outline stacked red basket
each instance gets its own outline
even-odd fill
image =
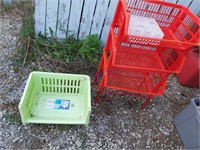
[[[183,6],[166,2],[157,1],[127,0],[119,0],[114,17],[114,18],[110,27],[110,31],[103,51],[103,55],[96,76],[96,81],[102,71],[103,75],[100,82],[95,102],[98,102],[101,91],[105,88],[144,94],[148,94],[147,101],[142,106],[143,109],[153,96],[162,95],[166,86],[166,80],[170,74],[179,72],[183,63],[186,52],[194,45],[199,45],[199,22],[200,22],[199,18],[189,11],[189,9]],[[155,19],[164,34],[164,38],[153,38],[142,36],[129,35],[128,30],[130,15],[146,17]]]

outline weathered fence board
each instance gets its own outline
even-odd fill
[[[91,30],[91,34],[96,34],[100,35],[101,33],[103,22],[104,24],[104,19],[105,19],[108,6],[109,0],[98,0],[96,9],[95,14],[93,20],[93,22]]]
[[[37,36],[40,31],[44,36],[45,32],[45,27],[46,11],[46,0],[35,0],[35,33]]]
[[[46,25],[47,25],[46,27],[46,31],[47,35],[50,35],[50,31],[49,28],[51,28],[53,30],[54,34],[55,37],[56,33],[57,25],[57,21],[58,5],[58,0],[50,0],[52,1],[47,0],[47,4],[46,8],[47,6],[46,15]]]
[[[69,1],[64,0],[60,0],[59,7],[58,17],[57,32],[57,37],[60,38],[66,38],[66,33],[68,29],[69,16],[70,10],[70,6],[71,2],[68,0]]]
[[[112,0],[110,3],[109,8],[108,6],[108,11],[106,17],[104,26],[102,32],[101,36],[101,40],[104,44],[106,41],[109,30],[110,24],[113,18],[114,14],[113,11],[114,13],[116,8],[117,2],[117,0],[115,1],[116,0]]]
[[[189,7],[190,11],[191,9],[196,15],[197,13],[200,18],[200,0],[193,0],[193,1]]]
[[[77,38],[78,34],[79,26],[81,15],[81,13],[83,5],[83,0],[73,0],[71,1],[72,5],[71,3],[71,8],[69,22],[69,26],[68,30],[70,34],[74,34]]]
[[[79,35],[79,39],[80,37],[81,39],[87,36],[88,35],[89,35],[91,27],[92,21],[93,21],[93,17],[97,0],[85,0],[83,12],[81,20]]]
[[[187,7],[188,7],[191,2],[191,0],[180,0],[176,3],[179,4],[183,5]],[[196,1],[197,1],[198,0],[196,0]]]

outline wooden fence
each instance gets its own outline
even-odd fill
[[[98,34],[101,39],[104,43],[107,36],[109,25],[111,21],[117,4],[117,0],[50,0],[52,1],[46,0],[35,0],[35,28],[36,34],[40,32],[43,34],[49,34],[49,26],[53,29],[55,36],[59,38],[63,38],[66,36],[66,32],[70,34],[74,34],[77,38],[84,38],[88,35],[93,34]]]
[[[49,35],[49,26],[54,32],[54,36],[61,38],[66,38],[66,33],[73,34],[77,37],[82,39],[91,34],[98,34],[104,44],[108,33],[110,23],[112,20],[113,16],[118,0],[35,0],[35,30],[37,35],[40,31],[43,34]],[[196,14],[200,14],[200,0],[164,0],[166,1],[184,5],[192,10]],[[21,1],[19,0],[1,0],[5,3],[11,3],[14,1]]]

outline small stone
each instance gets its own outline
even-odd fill
[[[10,73],[14,73],[14,70],[10,70]]]
[[[21,137],[16,137],[12,142],[14,143],[18,141],[18,139],[19,141]]]
[[[95,145],[95,143],[91,143],[91,146],[94,147]]]
[[[137,146],[135,145],[137,144],[133,143],[133,147]]]
[[[169,132],[165,131],[162,132],[162,133],[167,136],[168,134],[169,136]]]
[[[127,114],[127,111],[123,111],[124,114]]]
[[[138,136],[139,140],[141,137],[141,135],[139,133]]]
[[[150,148],[149,144],[148,146],[147,144],[146,148]]]
[[[76,141],[76,144],[79,148],[81,146],[81,142],[80,141]]]
[[[13,38],[14,42],[16,39],[15,35]]]

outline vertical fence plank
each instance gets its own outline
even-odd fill
[[[164,0],[167,2],[176,3],[177,0]]]
[[[200,16],[200,0],[193,0],[193,1],[190,6],[189,9],[194,13],[197,15],[199,14]]]
[[[82,39],[89,35],[90,30],[92,21],[93,20],[93,16],[95,9],[96,1],[98,0],[85,0],[83,12],[81,20],[81,22],[79,34],[79,38]]]
[[[57,35],[58,38],[66,38],[66,35],[68,23],[69,14],[70,6],[70,0],[60,0],[59,6],[58,19]]]
[[[117,0],[112,0],[108,9],[107,16],[106,17],[105,24],[104,24],[101,36],[101,40],[103,43],[104,44],[105,44],[108,34],[110,26],[110,24],[112,21],[114,14],[117,4]]]
[[[46,0],[35,0],[35,31],[36,37],[40,31],[44,36],[45,32],[45,22],[46,12],[45,14],[46,10]]]
[[[109,0],[98,0],[96,9],[94,17],[92,26],[91,30],[91,34],[96,34],[100,35],[101,29],[102,29],[102,25],[103,25],[107,10],[108,6]]]
[[[53,30],[54,34],[55,37],[56,33],[56,27],[57,21],[58,5],[58,0],[47,0],[47,7],[46,22],[46,33],[49,37],[50,34],[49,27]]]
[[[188,7],[192,0],[180,0],[176,3],[178,4],[183,5],[186,7]]]
[[[76,37],[77,37],[79,28],[81,14],[83,2],[83,0],[72,0],[71,9],[69,23],[69,29],[68,27],[69,34],[74,34],[75,36]]]

